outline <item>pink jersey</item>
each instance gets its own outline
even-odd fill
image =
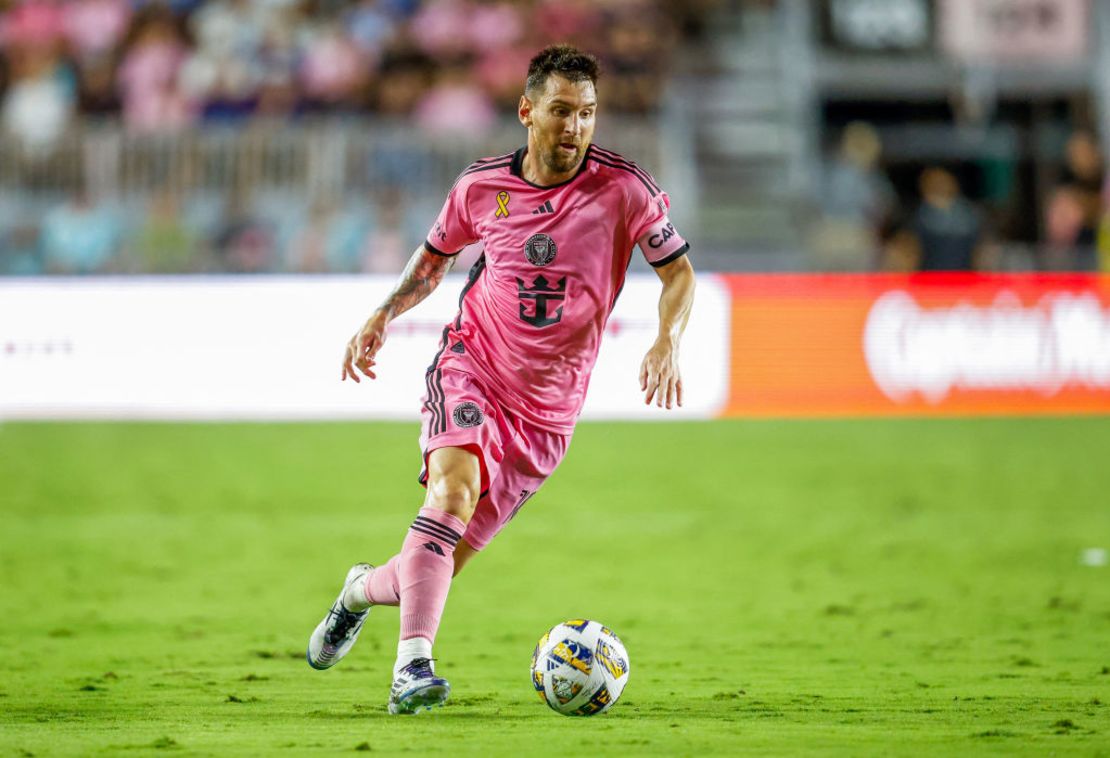
[[[464,171],[454,185],[426,241],[426,249],[440,255],[454,255],[469,244],[484,240],[484,252],[473,268],[461,296],[459,316],[445,328],[443,340],[430,371],[450,366],[473,373],[507,409],[544,430],[569,435],[582,406],[606,322],[622,288],[634,245],[638,244],[648,262],[659,267],[685,254],[689,247],[668,219],[669,199],[647,172],[613,152],[591,145],[575,177],[557,185],[542,188],[523,179],[521,167],[526,148],[504,156],[479,160]]]

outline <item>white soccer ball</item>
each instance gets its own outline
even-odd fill
[[[619,698],[628,681],[630,668],[629,657],[622,642],[612,631],[597,621],[574,619],[558,624],[541,637],[533,653],[531,667],[533,685],[541,699],[554,710],[567,716],[592,716],[607,711]]]

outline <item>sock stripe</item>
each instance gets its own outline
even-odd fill
[[[413,524],[410,528],[414,531],[447,543],[453,548],[457,544],[457,540],[453,540],[445,537],[441,534],[418,524]]]
[[[453,546],[460,538],[458,535],[452,534],[420,522],[414,522],[411,528],[430,535],[449,543]]]
[[[421,516],[417,516],[414,523],[420,523],[426,526],[443,531],[445,535],[451,537],[456,541],[461,539],[462,535],[449,527],[434,520]]]

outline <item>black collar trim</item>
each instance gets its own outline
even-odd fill
[[[530,186],[540,189],[553,189],[567,184],[573,181],[585,170],[588,161],[593,151],[592,143],[587,148],[578,168],[574,175],[568,179],[558,183],[550,185],[539,185],[531,182],[523,177],[522,166],[523,160],[527,150],[527,145],[520,147],[513,155],[510,170],[511,174],[515,176]]]

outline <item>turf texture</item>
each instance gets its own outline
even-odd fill
[[[383,560],[397,549],[420,499],[414,424],[175,425],[171,424],[0,424],[0,755],[335,755],[361,752],[478,755],[1110,755],[1110,566],[1103,565],[1110,544],[1110,418],[1038,419],[582,424],[560,471],[454,585],[436,649],[439,670],[455,688],[449,707],[415,717],[389,717],[384,709],[398,621],[395,608],[376,609],[351,655],[331,671],[316,672],[303,661],[306,638],[330,604],[350,563]],[[611,713],[591,719],[567,719],[545,708],[530,687],[527,664],[536,639],[554,622],[581,616],[599,619],[622,635],[633,663],[629,686]]]

